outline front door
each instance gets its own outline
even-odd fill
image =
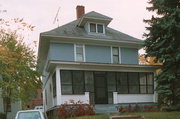
[[[94,72],[94,77],[95,81],[94,79],[95,83],[95,104],[107,104],[108,103],[107,90],[107,83],[106,79],[105,72]]]

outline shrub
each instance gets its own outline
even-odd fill
[[[6,114],[4,113],[0,113],[0,119],[6,119]]]
[[[67,101],[65,104],[63,104],[56,110],[58,114],[59,119],[73,117],[87,115],[93,115],[95,114],[93,105],[89,104],[84,104],[82,103],[84,102],[80,101],[75,102],[74,100],[70,100],[69,103],[70,103],[69,105]]]
[[[176,104],[178,105],[175,105],[164,107],[161,108],[162,111],[169,111],[167,112],[174,111],[180,111],[180,104]]]

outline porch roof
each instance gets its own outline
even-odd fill
[[[81,62],[64,61],[62,61],[50,60],[47,65],[46,71],[47,70],[49,72],[53,71],[53,69],[57,68],[55,67],[60,67],[62,69],[72,69],[76,70],[74,69],[85,70],[91,70],[108,71],[145,71],[154,72],[161,67],[159,66],[161,65],[149,65],[133,64],[117,64],[103,63]]]

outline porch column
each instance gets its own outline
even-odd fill
[[[85,96],[88,104],[90,104],[90,101],[89,92],[85,92]]]
[[[117,97],[118,92],[113,92],[113,104],[117,104],[118,102],[118,95]]]
[[[60,68],[56,68],[56,85],[57,99],[57,105],[61,105],[62,104],[61,93],[62,95],[61,90],[61,83],[60,79],[61,81],[60,76]]]

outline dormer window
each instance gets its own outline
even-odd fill
[[[105,28],[104,25],[104,24],[93,23],[89,23],[89,29],[91,33],[96,33],[105,34],[105,29],[103,28]]]

